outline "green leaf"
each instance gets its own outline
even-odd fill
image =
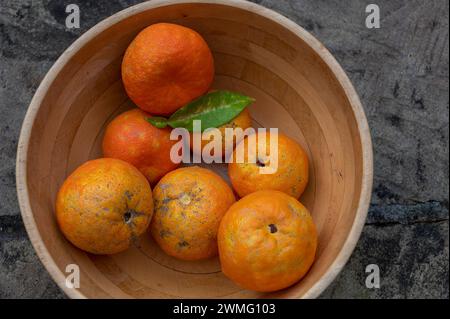
[[[202,131],[203,131],[209,128],[218,127],[227,123],[238,115],[249,105],[254,102],[253,98],[238,93],[227,91],[213,91],[191,102],[173,113],[166,123],[174,128],[180,127],[185,128],[192,133],[193,129],[193,120],[201,120]],[[164,123],[160,120],[156,120],[155,123],[160,125]]]
[[[158,128],[165,128],[168,124],[167,119],[163,117],[149,117],[151,118],[147,118],[147,121],[154,126]]]

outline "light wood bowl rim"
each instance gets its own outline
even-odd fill
[[[343,69],[327,49],[315,38],[301,27],[284,16],[262,6],[242,0],[155,0],[138,4],[123,10],[98,23],[81,36],[62,54],[44,77],[31,102],[22,125],[18,146],[16,164],[16,186],[21,214],[30,240],[42,263],[60,288],[71,298],[87,298],[82,292],[76,289],[70,289],[65,286],[65,275],[56,265],[52,257],[45,246],[38,230],[30,204],[27,183],[27,156],[31,132],[37,114],[42,101],[57,75],[76,52],[92,39],[111,26],[131,16],[150,9],[177,4],[193,3],[226,5],[255,13],[271,20],[281,25],[295,34],[308,44],[321,58],[331,70],[341,85],[349,101],[356,120],[361,141],[362,153],[362,172],[361,191],[358,206],[353,225],[341,250],[336,258],[324,274],[301,298],[316,298],[329,286],[346,264],[356,245],[364,226],[371,198],[373,175],[373,154],[371,137],[367,119],[357,93]]]

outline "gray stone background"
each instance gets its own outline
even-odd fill
[[[301,25],[318,38],[338,60],[351,78],[363,102],[373,136],[375,173],[373,195],[369,216],[358,245],[349,262],[337,279],[323,294],[322,298],[449,298],[449,232],[448,228],[449,170],[448,160],[449,154],[449,2],[445,0],[419,1],[407,0],[255,0],[255,2],[279,12]],[[41,80],[60,54],[85,31],[106,17],[140,1],[130,0],[1,0],[0,5],[0,271],[0,298],[64,298],[65,296],[53,282],[38,259],[30,243],[21,220],[15,189],[15,156],[20,127],[29,103]],[[76,2],[81,8],[81,29],[67,30],[65,26],[65,5]],[[365,25],[365,5],[376,2],[381,8],[381,29],[367,29]],[[367,289],[365,285],[365,266],[373,263],[379,265],[381,273],[381,289]]]

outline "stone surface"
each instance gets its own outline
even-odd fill
[[[384,224],[366,225],[362,236],[349,262],[344,270],[327,290],[322,294],[321,298],[448,298],[449,285],[448,278],[449,274],[448,265],[449,256],[448,251],[448,220],[444,221],[422,222],[407,225],[397,224]],[[367,289],[366,284],[366,266],[375,263],[380,269],[380,288]]]
[[[0,299],[5,298],[65,298],[64,293],[58,288],[40,262],[33,249],[29,241],[20,217],[16,216],[1,216],[0,235]]]
[[[337,1],[315,0],[257,0],[255,1],[288,17],[302,26],[318,38],[331,52],[345,69],[355,86],[363,102],[372,132],[375,160],[374,191],[368,219],[359,243],[349,262],[337,279],[323,294],[322,298],[449,298],[448,276],[449,268],[448,244],[449,152],[449,83],[448,0],[376,0],[381,9],[381,29],[369,29],[365,27],[365,6],[374,1],[360,0]],[[0,4],[0,260],[0,298],[63,298],[64,294],[55,285],[39,261],[27,237],[21,220],[15,192],[15,154],[21,124],[28,105],[39,83],[58,56],[81,34],[106,17],[139,1],[119,0],[75,1],[53,0],[2,0]],[[81,29],[65,29],[65,5],[76,2],[81,8]],[[376,264],[380,267],[381,285],[380,289],[367,289],[365,267],[370,264]]]

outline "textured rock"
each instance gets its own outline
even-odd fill
[[[402,298],[425,297],[448,298],[448,206],[449,188],[448,179],[449,85],[448,0],[380,0],[376,2],[381,8],[381,29],[369,29],[365,27],[365,6],[374,1],[358,0],[339,1],[313,0],[256,0],[255,2],[279,12],[301,25],[319,39],[339,61],[356,87],[366,111],[373,137],[375,160],[374,192],[368,219],[357,248],[343,271],[321,297],[346,298]],[[2,0],[0,4],[0,215],[0,298],[30,297],[45,298],[59,298],[64,296],[53,282],[37,258],[23,228],[15,192],[15,156],[20,127],[27,107],[40,81],[56,59],[78,36],[109,15],[140,1],[118,0],[77,1],[49,0]],[[76,2],[81,8],[81,29],[65,29],[65,5]],[[365,267],[372,263],[380,266],[381,289],[366,289],[365,284]]]
[[[58,288],[40,262],[33,249],[26,235],[20,216],[1,216],[0,222],[0,298],[65,298],[64,293]]]
[[[322,294],[321,298],[448,298],[449,284],[448,280],[449,272],[448,265],[449,255],[448,226],[448,221],[428,223],[424,222],[407,225],[396,224],[378,225],[366,225],[362,236],[355,251],[345,269],[338,277],[336,281]],[[368,289],[365,284],[367,274],[365,270],[368,264],[377,264],[380,270],[380,288]]]

